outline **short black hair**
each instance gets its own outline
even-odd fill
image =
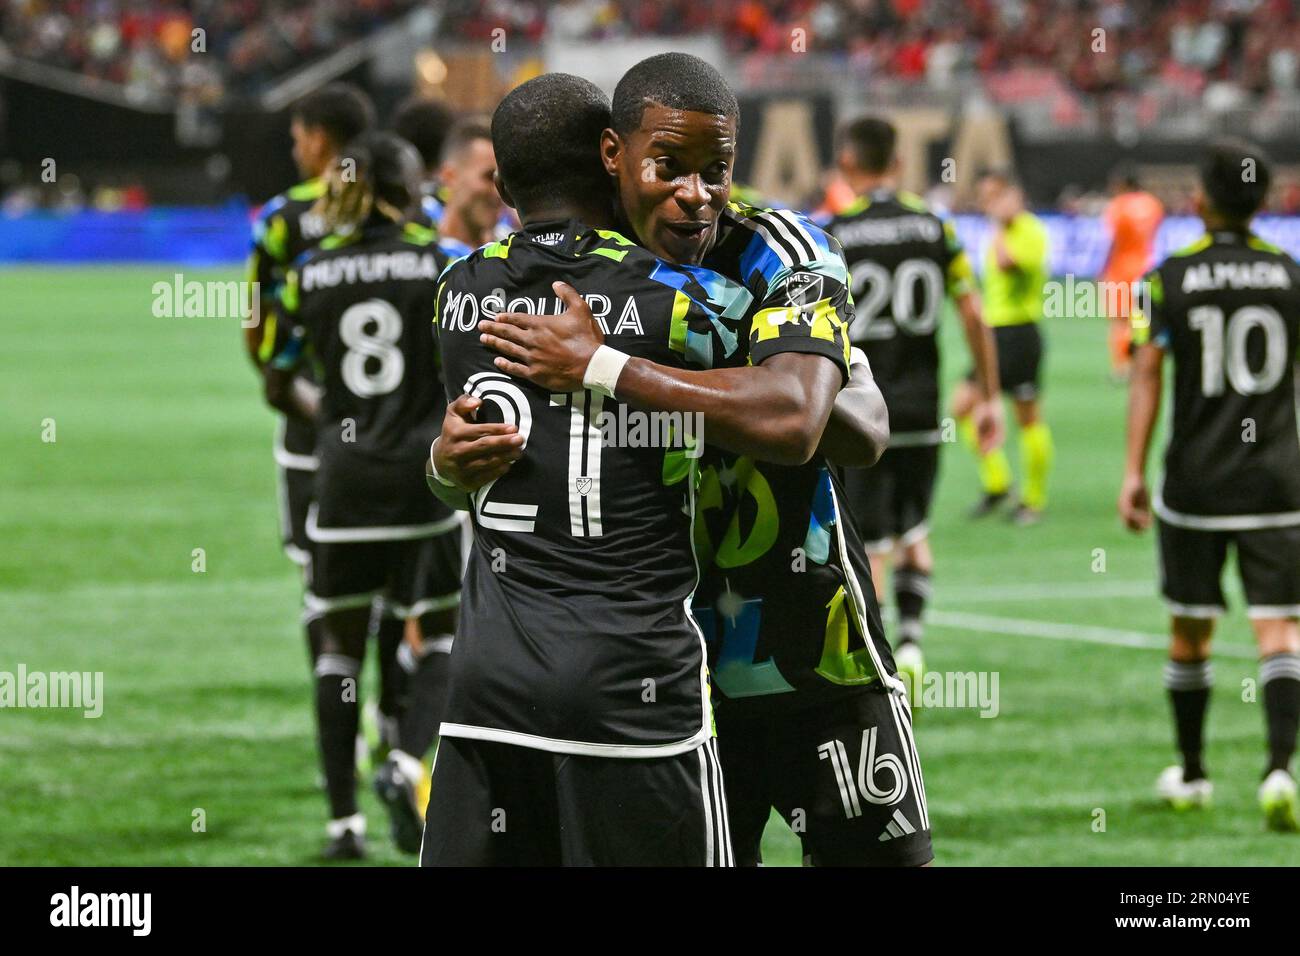
[[[489,123],[480,118],[468,118],[458,122],[452,127],[445,140],[440,159],[445,162],[476,140],[482,139],[492,142],[492,131]]]
[[[623,136],[639,128],[645,107],[652,103],[675,109],[734,117],[739,121],[739,107],[735,95],[720,72],[702,59],[686,53],[664,53],[644,59],[629,69],[615,87],[612,110],[614,130]]]
[[[291,118],[297,119],[305,126],[322,128],[337,147],[341,147],[375,125],[375,110],[370,98],[359,88],[354,85],[345,83],[331,83],[306,95],[296,102],[291,110]]]
[[[1271,179],[1271,160],[1261,148],[1243,140],[1225,137],[1212,143],[1200,162],[1200,178],[1202,187],[1214,211],[1235,223],[1244,224],[1262,207],[1268,195]]]
[[[391,124],[392,130],[396,135],[409,142],[418,150],[426,168],[433,168],[440,162],[445,141],[454,124],[454,113],[441,101],[415,96],[402,102],[394,113]]]
[[[867,173],[876,174],[886,172],[894,158],[897,136],[896,128],[888,120],[873,116],[864,116],[851,121],[840,130],[838,137],[839,150],[851,150],[855,165]]]
[[[520,209],[538,204],[589,199],[593,193],[612,192],[612,183],[601,162],[599,144],[602,133],[610,124],[610,105],[604,93],[591,82],[571,74],[548,73],[526,81],[506,95],[492,115],[491,132],[499,174],[512,202]]]

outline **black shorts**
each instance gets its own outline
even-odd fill
[[[308,611],[318,613],[371,605],[375,598],[382,598],[389,614],[405,618],[458,606],[463,572],[461,528],[457,527],[438,536],[401,540],[341,542],[314,542],[310,593],[308,597]]]
[[[443,736],[436,755],[420,861],[422,866],[732,866],[725,800],[714,740],[689,752],[665,758],[631,759],[560,754],[498,742]]]
[[[1041,391],[1040,372],[1044,349],[1043,336],[1038,321],[1012,325],[992,327],[996,349],[1001,390],[1016,399],[1025,400],[1037,399]],[[972,369],[967,376],[968,381],[975,382],[977,377]]]
[[[881,553],[890,550],[895,543],[910,544],[925,537],[928,530],[927,524],[937,473],[939,445],[889,447],[874,467],[868,468],[844,468],[844,484],[847,506],[855,521],[867,553]]]
[[[1300,616],[1300,526],[1233,531],[1195,529],[1172,525],[1162,519],[1158,524],[1158,550],[1161,573],[1161,590],[1172,614],[1185,617],[1213,618],[1225,613],[1226,603],[1221,586],[1222,571],[1230,545],[1235,545],[1237,562],[1251,618],[1264,618]]]
[[[776,715],[729,717],[725,700],[717,708],[718,747],[724,771],[737,865],[758,865],[761,861],[761,838],[773,807],[800,838],[806,860],[815,866],[920,866],[933,858],[923,780],[913,741],[910,711],[903,694],[866,690],[805,710]]]

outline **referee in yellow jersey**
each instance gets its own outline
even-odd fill
[[[1047,489],[1053,454],[1051,434],[1041,415],[1040,402],[1043,341],[1039,322],[1043,312],[1044,286],[1048,278],[1048,236],[1043,222],[1026,209],[1022,189],[1008,173],[986,172],[977,184],[980,207],[994,225],[994,234],[984,253],[983,272],[984,319],[994,332],[1002,391],[1012,397],[1019,428],[1023,488],[1010,518],[1020,526],[1038,522],[1047,503]],[[983,518],[1011,500],[1012,470],[1002,447],[980,455],[971,413],[981,397],[972,374],[957,387],[951,407],[965,441],[978,458],[983,495],[970,515]]]

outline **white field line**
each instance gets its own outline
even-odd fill
[[[954,629],[1042,639],[1070,641],[1153,650],[1165,650],[1168,646],[1168,636],[1089,625],[1079,625],[951,611],[933,610],[927,614],[928,621],[935,625]],[[1255,660],[1259,656],[1253,649],[1228,645],[1215,645],[1212,651],[1213,656]]]
[[[1093,582],[1053,583],[1048,582],[1015,585],[969,586],[942,587],[936,590],[936,600],[945,603],[949,602],[963,604],[1054,600],[1076,600],[1080,598],[1147,598],[1159,601],[1159,589],[1156,582],[1100,580]]]

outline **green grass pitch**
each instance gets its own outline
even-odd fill
[[[162,267],[0,271],[6,339],[0,371],[0,670],[103,671],[104,709],[98,720],[59,710],[0,710],[0,864],[309,864],[323,839],[324,801],[317,789],[307,662],[298,624],[298,575],[278,549],[270,414],[261,404],[233,320],[154,318],[150,287],[176,270]],[[1220,633],[1207,762],[1218,786],[1214,809],[1184,816],[1161,809],[1151,796],[1154,777],[1174,756],[1161,677],[1165,617],[1154,593],[1154,544],[1123,532],[1113,512],[1121,462],[1124,393],[1107,382],[1104,331],[1099,321],[1068,319],[1050,322],[1046,409],[1058,445],[1055,478],[1046,522],[1028,530],[962,517],[975,494],[974,469],[964,448],[946,447],[933,523],[935,601],[927,641],[930,668],[998,672],[1000,714],[987,720],[974,709],[925,709],[916,722],[939,864],[1276,864],[1294,862],[1300,843],[1264,832],[1254,795],[1264,757],[1261,704],[1243,699],[1243,680],[1257,675],[1252,642],[1237,593]],[[374,863],[407,863],[389,845],[381,807],[363,788]],[[797,864],[797,842],[775,819],[765,842],[769,863]],[[967,364],[950,321],[945,336],[949,384]],[[204,549],[206,572],[191,570],[197,548]],[[226,270],[186,278],[233,278]]]

